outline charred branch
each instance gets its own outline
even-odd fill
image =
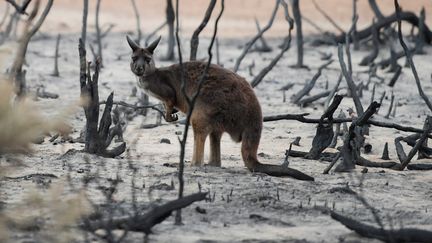
[[[343,74],[347,83],[353,99],[358,115],[362,115],[363,113],[363,108],[360,100],[357,94],[356,86],[353,80],[351,75],[347,69],[346,65],[344,61],[343,54],[342,46],[343,45],[339,44],[338,49],[338,53],[339,61],[341,68]]]
[[[251,83],[252,87],[256,87],[263,79],[273,68],[278,62],[282,57],[286,51],[290,48],[291,44],[291,32],[293,28],[293,21],[289,15],[288,9],[288,5],[283,1],[281,1],[281,3],[284,9],[285,17],[289,25],[288,36],[283,45],[283,47],[280,52],[269,64],[269,65],[262,69],[258,75],[254,77],[254,78]]]
[[[194,32],[191,38],[190,45],[190,60],[192,61],[196,60],[198,46],[199,44],[199,35],[201,32],[206,26],[210,18],[214,8],[216,4],[216,0],[211,0],[204,16],[204,18],[200,24]]]
[[[81,40],[79,42],[80,72],[80,79],[81,95],[82,99],[88,102],[83,106],[86,118],[85,145],[84,151],[93,154],[95,154],[106,157],[115,157],[123,153],[126,149],[126,145],[124,142],[112,149],[107,150],[116,134],[114,133],[115,129],[111,127],[112,120],[111,116],[111,112],[113,104],[113,93],[110,94],[106,101],[104,110],[99,123],[99,97],[98,88],[100,64],[97,60],[95,64],[95,71],[93,75],[90,74],[90,63],[87,63],[86,58],[86,51]]]
[[[258,39],[260,39],[261,45],[262,46],[255,47],[255,50],[259,52],[271,52],[272,50],[272,48],[268,45],[266,40],[265,39],[263,35]],[[255,18],[255,22],[258,34],[261,30],[261,28],[259,22],[257,18]]]
[[[378,239],[387,242],[429,242],[432,237],[432,232],[424,230],[412,228],[405,228],[397,230],[394,229],[388,230],[368,225],[347,217],[333,211],[331,213],[331,217],[335,220],[341,223],[348,228],[354,231],[358,234],[365,237],[369,238]]]
[[[155,36],[158,31],[159,31],[167,25],[167,22],[166,21],[160,25],[155,29],[146,37],[145,42],[145,46],[148,46],[150,40]]]
[[[375,15],[378,20],[381,20],[385,18],[378,6],[375,0],[368,0],[370,6]]]
[[[396,13],[386,17],[384,19],[378,20],[376,24],[373,27],[371,26],[357,32],[357,36],[358,40],[362,40],[367,38],[372,35],[374,28],[380,31],[380,29],[389,27],[399,19],[407,22],[414,26],[419,27],[420,21],[419,17],[417,17],[414,13],[410,12],[402,11],[404,12],[400,12],[400,18],[397,17]],[[426,43],[432,44],[432,33],[426,24],[423,31],[424,37]],[[346,34],[344,33],[335,37],[335,41],[338,43],[345,43]],[[349,41],[351,42],[353,38],[349,37]]]
[[[141,24],[139,12],[137,7],[136,2],[135,0],[131,0],[131,2],[135,16],[137,29],[137,35],[136,39],[135,39],[138,44],[141,42],[142,37]]]
[[[351,123],[348,133],[345,136],[344,143],[341,149],[341,154],[343,162],[334,169],[339,172],[350,171],[355,167],[355,164],[359,162],[360,154],[360,149],[364,141],[364,138],[362,134],[361,127],[367,124],[367,121],[374,115],[376,111],[380,106],[380,104],[376,102],[373,102],[364,113]]]
[[[54,62],[54,70],[52,74],[52,76],[59,77],[60,73],[59,75],[58,65],[59,51],[59,47],[61,36],[59,33],[57,36],[55,49]]]
[[[296,104],[299,104],[299,101],[313,89],[317,80],[321,75],[322,74],[322,70],[328,67],[333,61],[334,60],[330,60],[319,67],[317,72],[313,77],[310,82],[309,82],[305,85],[301,91],[300,91],[295,95],[291,98],[291,101]]]
[[[26,10],[29,5],[31,1],[32,0],[27,0],[23,1],[22,6],[21,6],[13,0],[6,0],[6,2],[7,2],[15,8],[16,12],[20,14],[24,14],[27,15]]]
[[[379,34],[376,28],[375,27],[375,21],[373,21],[372,27],[373,25],[372,34],[372,45],[373,49],[371,53],[367,56],[362,59],[359,65],[362,66],[367,66],[372,64],[378,55],[379,51]]]
[[[83,0],[83,13],[82,26],[81,35],[81,39],[84,45],[86,44],[87,26],[88,7],[88,0]]]
[[[425,121],[425,127],[424,131],[421,135],[418,140],[408,154],[409,155],[406,155],[400,142],[403,139],[399,138],[395,138],[395,144],[398,157],[401,163],[401,164],[396,167],[396,169],[400,170],[404,170],[414,156],[419,150],[421,148],[428,137],[429,134],[432,129],[432,117],[428,116]]]
[[[186,207],[192,204],[192,203],[206,199],[208,193],[199,192],[199,193],[192,194],[166,203],[155,207],[148,212],[147,213],[130,216],[109,219],[103,220],[93,220],[88,218],[84,219],[80,226],[82,229],[93,232],[99,229],[118,229],[138,232],[142,232],[146,234],[152,233],[151,229],[157,224],[162,222],[172,214],[172,212]]]
[[[267,25],[251,39],[245,47],[240,55],[237,59],[233,68],[234,72],[237,72],[242,61],[248,52],[258,39],[271,27],[276,16],[277,11],[279,7],[279,5],[281,1],[280,0],[276,0],[276,4],[269,21]]]
[[[427,95],[424,92],[422,88],[420,80],[415,66],[412,58],[412,54],[409,50],[403,39],[402,33],[401,20],[403,20],[403,13],[400,8],[397,0],[394,1],[395,7],[396,15],[398,26],[398,35],[399,41],[404,50],[407,60],[410,66],[414,76],[418,90],[419,94],[423,99],[430,110],[432,111],[432,104],[429,99]],[[427,27],[425,24],[424,28],[427,29]]]
[[[337,94],[330,105],[321,117],[316,130],[316,134],[312,142],[312,146],[309,152],[305,157],[306,158],[318,159],[323,151],[331,144],[334,135],[333,128],[333,115],[336,110],[342,101],[343,97]],[[323,123],[326,119],[329,123]]]

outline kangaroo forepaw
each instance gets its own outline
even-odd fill
[[[168,122],[173,122],[178,120],[178,118],[177,114],[166,114],[165,116],[165,120]]]

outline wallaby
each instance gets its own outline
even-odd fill
[[[241,153],[246,167],[251,171],[265,173],[274,176],[290,176],[304,180],[313,180],[313,178],[299,171],[285,167],[260,163],[257,158],[257,151],[261,136],[263,119],[260,104],[251,86],[244,78],[229,70],[212,64],[209,68],[197,99],[190,119],[194,135],[194,141],[192,165],[199,166],[203,165],[204,153],[204,147],[207,136],[210,136],[210,159],[208,165],[221,167],[221,158],[220,141],[223,133],[227,132],[235,142],[242,142]],[[165,121],[170,122],[175,121],[179,118],[172,112],[177,109],[184,113],[188,112],[189,107],[186,99],[181,90],[181,82],[180,78],[181,70],[180,65],[176,64],[166,67],[156,68],[153,55],[161,37],[145,48],[141,47],[127,35],[127,41],[132,50],[132,59],[130,65],[131,71],[139,78],[139,86],[144,89],[147,93],[163,102],[165,109]],[[186,93],[190,97],[196,93],[199,80],[207,63],[197,61],[184,62],[183,64]]]

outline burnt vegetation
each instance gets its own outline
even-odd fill
[[[165,156],[164,167],[171,168],[169,184],[160,182],[167,178],[152,167],[144,173],[137,163],[148,163],[132,152],[141,150],[135,142],[140,138],[130,134],[144,131],[148,134],[168,124],[162,121],[165,111],[161,104],[150,102],[149,96],[134,87],[127,101],[114,95],[117,90],[111,90],[105,100],[105,91],[112,88],[103,79],[115,75],[109,70],[110,50],[105,42],[115,25],[102,26],[100,22],[104,0],[94,1],[94,22],[88,32],[88,14],[91,1],[83,0],[82,22],[80,37],[75,36],[79,75],[74,78],[79,84],[80,121],[83,126],[74,128],[79,135],[73,133],[63,121],[47,125],[25,105],[25,98],[58,99],[59,95],[45,90],[45,85],[28,84],[26,67],[32,67],[31,59],[27,58],[29,44],[35,38],[52,38],[36,36],[51,10],[54,0],[6,0],[5,16],[0,21],[0,43],[16,42],[13,60],[7,60],[8,67],[3,79],[9,86],[0,91],[0,107],[4,113],[0,118],[0,125],[9,126],[16,129],[2,135],[0,153],[0,188],[11,181],[31,181],[47,190],[52,187],[50,181],[58,181],[64,194],[68,193],[76,196],[73,202],[87,209],[74,211],[73,220],[61,226],[61,234],[73,232],[73,239],[79,242],[101,241],[112,242],[149,241],[156,225],[171,220],[177,226],[191,224],[190,215],[207,215],[217,199],[226,206],[234,200],[243,201],[235,205],[253,204],[255,208],[274,210],[281,201],[281,192],[292,193],[291,202],[284,205],[284,210],[323,215],[342,224],[362,237],[377,239],[386,242],[431,242],[432,231],[405,224],[399,227],[392,224],[392,215],[385,215],[371,203],[363,192],[368,168],[381,168],[405,176],[404,171],[411,170],[419,176],[432,170],[431,158],[432,152],[428,139],[432,137],[432,104],[425,84],[418,72],[415,57],[419,55],[431,55],[432,32],[426,21],[426,13],[424,9],[419,14],[401,9],[397,0],[393,1],[395,11],[387,16],[383,14],[375,0],[367,1],[374,16],[367,27],[359,28],[358,0],[352,0],[352,20],[347,28],[336,21],[320,7],[321,1],[313,1],[315,8],[334,28],[334,32],[326,32],[317,23],[301,14],[301,0],[275,0],[267,21],[264,25],[255,18],[256,34],[249,39],[242,40],[237,49],[238,56],[226,61],[223,48],[231,43],[218,37],[227,7],[225,0],[210,0],[191,36],[182,32],[182,1],[164,0],[164,22],[152,30],[144,29],[139,0],[130,0],[131,9],[136,26],[131,34],[135,42],[146,46],[161,33],[167,32],[163,38],[164,52],[158,60],[180,64],[181,95],[185,95],[189,111],[174,124],[178,141],[161,138],[160,143],[169,144],[179,142],[178,160]],[[315,131],[309,144],[304,143],[296,130],[289,131],[296,138],[280,151],[281,162],[273,161],[272,170],[259,170],[248,173],[230,168],[218,168],[216,173],[227,174],[231,177],[250,177],[250,181],[270,182],[275,177],[289,177],[258,198],[238,197],[233,189],[229,192],[222,191],[218,187],[202,186],[194,173],[214,173],[213,168],[188,168],[187,144],[192,114],[209,69],[215,63],[248,78],[251,86],[259,91],[278,77],[268,75],[277,67],[309,75],[305,83],[286,82],[275,94],[281,94],[283,101],[299,111],[295,113],[268,114],[263,117],[264,125],[289,122],[307,124]],[[333,175],[340,175],[345,186],[331,188],[328,193],[339,193],[351,198],[371,217],[366,220],[355,212],[351,215],[325,201],[324,206],[311,205],[312,198],[306,199],[283,187],[289,187],[288,183],[306,183],[308,190],[318,192],[314,187]],[[42,213],[24,223],[11,215],[9,206],[0,197],[0,233],[7,231],[16,237],[24,235],[37,241],[57,241],[53,227],[59,219],[47,213]],[[35,143],[51,146],[61,144],[66,152],[57,157],[62,161],[62,175],[57,176],[52,172],[33,173],[20,176],[9,176],[7,172],[26,163],[12,156],[28,156],[30,145]],[[395,88],[407,75],[417,91],[418,105],[428,109],[417,116],[424,120],[422,126],[414,126],[397,119],[398,112],[408,101],[402,101]],[[61,65],[67,59],[63,56],[68,37],[55,32],[55,37],[50,76],[59,82],[70,72]],[[197,93],[188,94],[185,87],[184,52],[191,61],[201,60],[206,64],[199,77]],[[393,143],[383,142],[383,150],[377,153],[373,134],[379,128],[393,131]],[[254,211],[247,220],[257,223],[268,223],[290,227],[290,223],[265,217]],[[320,52],[321,63],[312,63],[306,54],[315,48],[323,46],[337,50],[336,54]],[[266,34],[281,17],[286,30],[278,40],[266,38]],[[299,170],[292,167],[299,161],[306,163],[326,163],[322,174],[309,171],[310,166],[304,166]],[[39,212],[49,211],[56,201],[67,209],[71,201],[63,202],[58,197],[43,205]],[[146,124],[141,124],[138,131],[131,131],[129,125],[136,117],[145,117]],[[302,25],[310,24],[320,33],[311,37],[304,33]],[[176,194],[161,194],[163,198],[153,200],[152,191],[172,191]],[[16,119],[15,110],[30,114],[25,122]],[[184,188],[196,178],[197,187],[193,190]],[[338,79],[322,82],[330,77],[329,72],[337,73]],[[66,149],[68,143],[77,144],[83,149]],[[79,157],[79,165],[69,162],[71,156]],[[211,29],[211,37],[203,37],[204,29]],[[358,59],[351,58],[359,51],[366,55]],[[33,126],[39,131],[28,134],[20,130],[32,131]],[[298,207],[291,206],[294,200],[300,200]],[[411,27],[415,29],[410,36],[405,35]],[[121,61],[125,54],[117,54],[117,61]],[[287,65],[282,61],[290,58],[292,65]],[[9,235],[0,237],[0,241],[9,239]],[[33,119],[37,121],[33,124],[26,124]],[[379,156],[370,156],[373,150]],[[407,60],[404,66],[399,59]],[[203,216],[202,221],[210,220]]]

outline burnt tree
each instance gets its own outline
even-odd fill
[[[299,4],[299,0],[292,0],[293,15],[296,28],[297,56],[297,64],[294,66],[297,68],[304,68],[305,66],[303,63],[303,42],[302,25],[301,14]]]
[[[99,123],[99,105],[98,83],[100,67],[100,63],[98,59],[95,64],[95,70],[93,75],[90,74],[90,62],[87,64],[86,53],[82,40],[80,38],[79,43],[80,73],[81,98],[87,103],[83,106],[86,118],[85,139],[85,147],[84,151],[88,153],[95,154],[105,157],[115,157],[121,154],[125,151],[126,146],[125,141],[112,149],[108,149],[112,141],[115,136],[122,136],[119,134],[122,130],[115,127],[111,127],[112,120],[111,116],[111,112],[113,104],[113,93],[110,94],[106,101],[104,110]]]
[[[174,29],[175,13],[173,7],[172,0],[167,0],[166,13],[166,21],[168,25],[168,42],[167,53],[165,59],[168,60],[174,60],[175,56],[174,55],[174,46],[175,44]]]
[[[25,70],[23,70],[23,67],[28,46],[31,39],[39,29],[45,20],[53,4],[53,0],[48,0],[42,13],[37,21],[33,24],[37,14],[40,6],[40,1],[36,1],[33,9],[25,23],[22,36],[19,40],[17,53],[11,67],[9,71],[9,79],[15,83],[17,90],[17,95],[21,96],[25,94]]]

